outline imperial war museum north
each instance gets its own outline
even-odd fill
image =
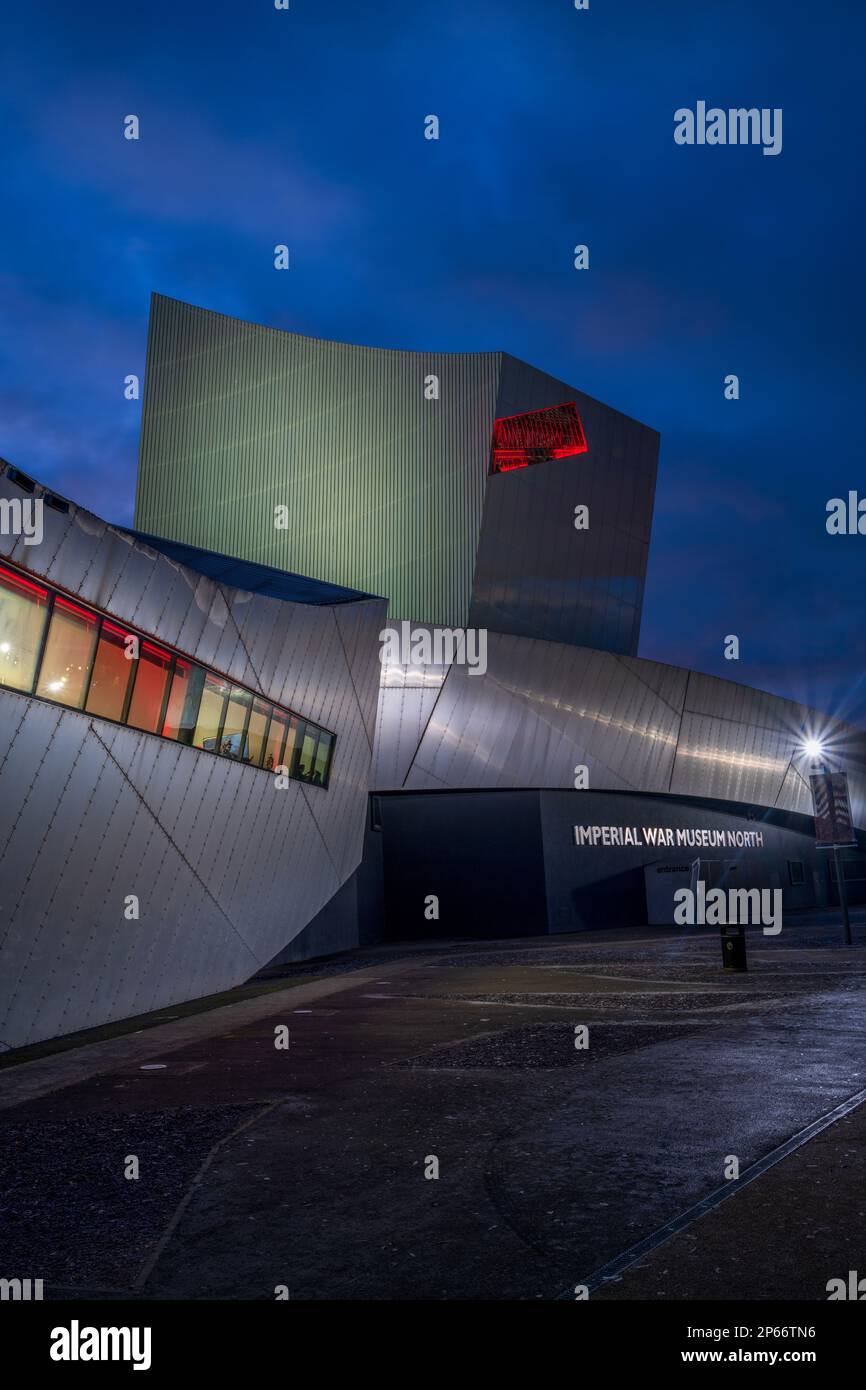
[[[673,922],[674,890],[689,883],[695,863],[737,887],[781,889],[785,912],[838,901],[833,858],[816,848],[805,740],[818,740],[848,777],[856,841],[841,861],[850,899],[866,898],[866,733],[825,714],[740,684],[641,658],[638,651],[660,441],[656,431],[504,352],[433,353],[341,344],[263,327],[155,295],[150,314],[134,527],[112,525],[39,483],[22,458],[0,463],[0,883],[0,1039],[7,1050],[228,990],[273,966],[387,940],[492,938]]]

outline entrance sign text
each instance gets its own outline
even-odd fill
[[[757,830],[683,829],[673,829],[668,827],[602,826],[574,826],[575,845],[580,846],[637,846],[672,847],[694,847],[763,848],[763,833]]]

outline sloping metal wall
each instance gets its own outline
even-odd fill
[[[578,644],[630,655],[637,653],[654,501],[659,444],[657,432],[504,353],[496,415],[502,417],[575,401],[589,445],[586,453],[498,474],[488,479],[474,581],[470,625],[512,634]],[[575,508],[580,504],[589,508],[589,528],[575,528]]]
[[[390,619],[454,626],[474,626],[634,654],[637,650],[658,457],[658,433],[504,353],[442,354],[378,349],[335,343],[250,324],[156,295],[152,300],[135,525],[144,531],[390,597]],[[587,433],[589,453],[490,477],[490,451],[494,418],[558,404],[575,400]],[[575,530],[574,509],[582,502],[590,507],[590,529]],[[273,525],[277,506],[288,508],[287,530]],[[438,378],[438,399],[426,399],[425,380]]]
[[[319,340],[251,324],[155,295],[151,305],[135,525],[141,530],[389,597],[391,618],[420,616],[424,621],[449,625],[467,621],[500,368],[500,353],[446,354],[383,350]],[[425,377],[438,376],[439,400],[425,399]],[[275,507],[288,507],[288,529],[275,529]]]
[[[588,767],[590,789],[659,792],[748,803],[811,814],[808,759],[801,749],[804,736],[821,738],[836,765],[848,772],[855,824],[866,828],[866,733],[793,702],[725,680],[642,659],[489,632],[486,674],[471,674],[466,665],[431,668],[391,664],[383,671],[372,782],[374,789],[574,788],[576,767]]]
[[[219,671],[323,724],[338,735],[328,790],[293,782],[281,789],[262,771],[3,689],[0,708],[0,1047],[15,1047],[221,990],[247,979],[301,932],[357,867],[361,860],[379,673],[377,635],[385,619],[385,602],[375,599],[320,608],[253,595],[206,579],[74,506],[66,516],[44,508],[45,539],[37,546],[0,534],[0,554]],[[132,893],[140,899],[140,920],[125,920],[124,901]],[[20,496],[1,472],[0,496]]]

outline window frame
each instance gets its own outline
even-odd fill
[[[270,769],[263,769],[274,775],[286,775],[277,773],[278,768],[286,767],[288,776],[294,780],[291,770],[284,761],[289,733],[291,728],[291,720],[299,717],[282,707],[270,702],[271,710],[265,735],[263,742],[262,767],[267,754],[270,737],[271,729],[275,721],[275,715],[282,718],[283,731],[273,765]]]
[[[242,728],[240,732],[240,753],[237,758],[233,754],[220,751],[220,756],[227,757],[236,762],[248,764],[248,760],[243,755],[255,694],[246,687],[232,682],[224,700],[221,724],[218,740],[220,745],[225,735],[225,725],[228,712],[233,699],[233,694],[236,689],[242,691],[250,697],[247,706]]]
[[[266,707],[266,716],[263,730],[261,736],[261,747],[258,761],[248,760],[246,764],[262,771],[267,746],[268,736],[275,707],[272,702],[264,696],[253,693],[250,709],[250,713],[245,732],[245,737],[249,737],[249,729],[256,703],[259,702]]]
[[[128,677],[121,714],[121,720],[115,721],[109,716],[105,716],[88,710],[87,706],[90,696],[93,678],[95,671],[104,629],[107,623],[121,633],[127,631],[123,624],[105,614],[101,614],[99,619],[96,642],[93,658],[87,680],[81,712],[89,715],[94,718],[104,718],[111,722],[122,722],[125,727],[129,727],[126,722],[131,701],[133,689],[137,675],[137,669],[131,670]]]
[[[61,591],[53,591],[49,589],[51,599],[35,672],[30,694],[32,698],[40,699],[64,709],[80,713],[85,713],[100,636],[105,615],[100,611]],[[80,704],[74,705],[39,694],[37,690],[41,673],[42,664],[50,635],[57,598],[69,608],[78,608],[80,612],[93,616],[95,620],[94,637],[87,670],[84,677]]]
[[[32,680],[29,688],[10,686],[0,683],[0,687],[22,696],[42,699],[46,697],[36,697],[34,693],[37,685],[45,650],[52,612],[54,604],[55,592],[49,584],[38,576],[31,576],[29,572],[20,570],[4,557],[0,561],[0,571],[4,570],[15,579],[23,579],[25,586],[30,586],[44,593],[46,600],[44,610],[43,625],[35,656]]]
[[[198,693],[198,702],[194,709],[195,719],[191,726],[186,726],[179,720],[178,725],[178,733],[185,727],[189,727],[190,738],[188,742],[184,739],[164,733],[160,730],[158,736],[169,742],[178,744],[185,747],[196,748],[192,741],[197,723],[207,668],[185,655],[173,651],[173,661],[168,684],[168,693],[162,713],[161,725],[163,729],[167,719],[179,663],[185,664],[189,669],[190,679],[194,670],[202,672],[201,686]],[[182,717],[184,713],[188,691],[184,696],[184,702],[179,712]],[[124,710],[124,719],[129,711]],[[209,751],[197,749],[195,751]]]
[[[139,733],[147,733],[161,738],[165,736],[160,731],[164,724],[178,654],[153,637],[143,637],[134,630],[130,630],[130,635],[135,635],[139,643],[139,655],[135,662],[135,669],[133,678],[129,685],[123,713],[123,725]],[[156,722],[157,726],[155,730],[143,729],[128,722],[130,712],[134,698],[141,668],[141,650],[146,643],[150,643],[151,647],[168,658],[167,673],[158,717]]]

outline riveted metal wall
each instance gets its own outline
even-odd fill
[[[555,642],[546,642],[490,632],[488,636],[486,672],[474,673],[468,665],[389,667],[383,672],[372,784],[376,790],[523,788],[574,788],[576,767],[587,767],[590,789],[650,792],[716,799],[810,814],[809,761],[802,748],[804,737],[820,737],[834,765],[848,772],[854,824],[866,828],[866,732],[772,694],[673,666]]]
[[[221,990],[247,979],[301,933],[355,870],[362,855],[379,673],[377,636],[387,612],[383,599],[315,606],[255,595],[206,579],[74,505],[66,516],[45,507],[42,544],[0,533],[0,555],[280,703],[285,704],[337,733],[335,753],[328,790],[293,782],[282,788],[261,770],[0,688],[0,1047],[15,1047]],[[139,897],[140,919],[124,918],[126,896]],[[21,495],[0,468],[0,498]]]
[[[156,295],[151,308],[135,524],[144,531],[389,597],[391,618],[414,616],[431,623],[466,624],[500,368],[500,353],[446,354],[387,350],[324,341],[251,324]],[[425,399],[425,377],[438,377],[439,399]],[[273,525],[277,506],[288,508],[287,530]]]

